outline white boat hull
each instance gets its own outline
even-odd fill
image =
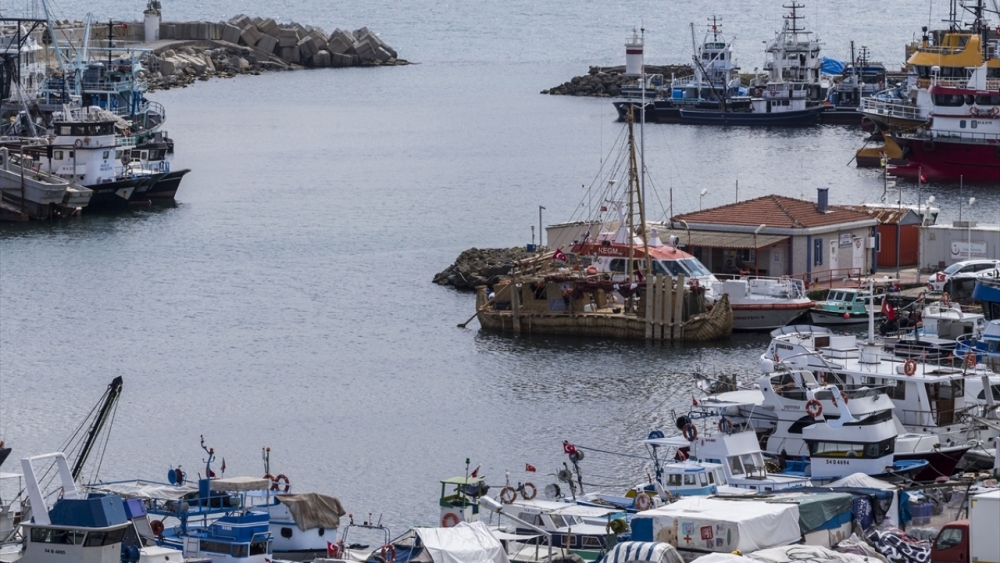
[[[853,313],[847,319],[843,315],[845,314],[831,311],[824,311],[813,309],[809,313],[812,324],[821,325],[845,325],[866,323],[868,320],[868,314]],[[875,318],[877,320],[881,318],[881,313],[876,313]]]
[[[810,307],[781,309],[749,306],[733,305],[734,325],[734,330],[750,331],[763,330],[769,330],[787,325],[808,311]]]

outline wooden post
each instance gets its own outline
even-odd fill
[[[683,335],[681,325],[683,321],[682,315],[683,313],[683,299],[686,283],[685,275],[680,274],[677,279],[676,285],[674,289],[673,310],[671,322],[676,327],[673,334],[674,340],[683,340]]]
[[[513,281],[512,280],[511,295],[512,325],[514,334],[520,334],[520,318],[519,320],[522,285]]]
[[[660,310],[661,340],[670,340],[669,313],[670,309],[669,302],[669,292],[673,285],[673,279],[669,276],[663,276],[662,283],[660,289],[660,296],[658,305]]]
[[[651,277],[646,277],[646,289],[644,298],[645,304],[645,339],[649,340],[654,338],[655,291],[656,285],[656,279]]]

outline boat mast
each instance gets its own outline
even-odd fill
[[[637,164],[634,135],[634,119],[630,110],[628,122],[629,130],[629,200],[628,225],[629,247],[629,275],[628,280],[630,284],[635,282],[635,269],[634,262],[635,258],[634,251],[635,224],[634,215],[637,206],[639,212],[639,220],[642,231],[642,241],[645,260],[645,276],[650,277],[651,267],[646,229],[644,199],[640,185],[639,172]]]
[[[79,479],[83,467],[95,443],[100,432],[107,420],[113,408],[119,399],[123,381],[121,376],[117,376],[109,385],[103,399],[103,403],[88,431],[86,439],[74,463],[72,470],[72,474],[74,481]]]

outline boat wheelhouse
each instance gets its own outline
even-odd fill
[[[828,291],[826,300],[817,301],[809,313],[812,323],[819,325],[838,325],[868,322],[870,293],[866,290],[858,288],[836,288]],[[880,311],[876,316],[881,316]]]

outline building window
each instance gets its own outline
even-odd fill
[[[814,239],[814,250],[813,254],[814,266],[819,266],[823,265],[823,256],[825,252],[825,248],[822,239]]]

